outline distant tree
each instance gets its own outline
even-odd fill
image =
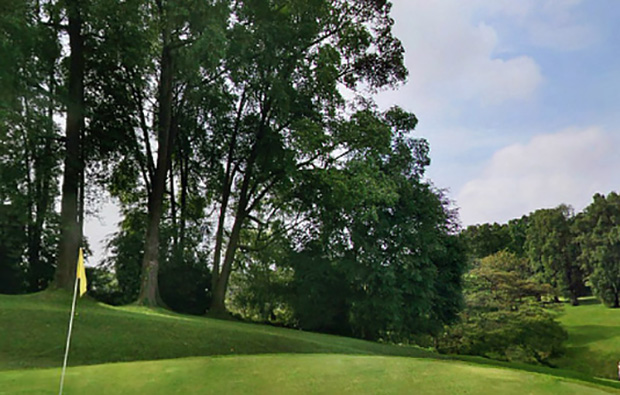
[[[26,277],[22,265],[22,256],[25,245],[24,234],[24,230],[20,223],[18,214],[14,212],[15,208],[11,205],[5,204],[0,204],[0,293],[13,294],[17,294],[22,293],[25,289]]]
[[[119,229],[107,242],[106,248],[109,253],[103,264],[115,275],[119,296],[115,297],[119,304],[127,304],[136,300],[140,289],[140,279],[141,263],[143,252],[144,233],[146,218],[146,214],[143,210],[135,209],[131,210],[125,209],[124,217],[119,225]]]
[[[462,313],[460,323],[446,328],[446,332],[437,338],[437,347],[441,352],[480,355],[497,359],[547,364],[550,357],[559,355],[563,350],[562,345],[568,334],[554,318],[554,314],[543,301],[552,299],[553,291],[551,286],[534,281],[527,260],[508,252],[500,252],[480,260],[465,276],[465,284],[464,288],[466,307]]]
[[[507,224],[510,241],[507,250],[515,254],[520,257],[526,257],[525,245],[527,236],[527,229],[529,221],[529,217],[525,215],[520,218],[510,220]]]
[[[293,256],[291,242],[287,234],[278,232],[271,232],[267,235],[246,234],[256,232],[248,229],[243,236],[236,264],[238,268],[231,276],[231,287],[230,311],[248,320],[293,326],[299,326],[292,315],[291,300],[292,292],[290,285],[293,275],[293,270],[287,262]]]
[[[480,259],[485,257],[507,249],[511,243],[511,239],[508,227],[497,223],[487,224],[473,225],[469,226],[461,232],[461,237],[466,245],[469,253],[472,257]]]
[[[585,287],[582,271],[577,260],[578,253],[573,240],[573,234],[571,228],[573,220],[573,210],[569,206],[561,205],[554,209],[542,209],[530,214],[526,235],[525,249],[536,278],[542,283],[551,284],[559,295],[568,296],[573,305],[578,305],[578,297],[584,295]]]
[[[500,224],[496,223],[490,224],[481,224],[469,226],[460,232],[461,237],[467,247],[468,253],[472,258],[480,259],[504,250],[511,252],[521,257],[525,254],[524,250],[525,236],[528,220],[528,216],[510,220],[507,224]]]
[[[595,295],[607,305],[616,308],[620,307],[620,197],[616,192],[612,192],[606,196],[597,193],[593,198],[593,202],[577,217],[575,223],[576,238],[580,251],[580,261],[588,274],[589,281]]]

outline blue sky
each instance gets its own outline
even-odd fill
[[[449,195],[459,208],[463,225],[485,222],[503,222],[538,209],[567,203],[579,211],[586,206],[595,192],[607,193],[620,188],[620,55],[620,3],[614,0],[581,1],[575,0],[394,0],[395,33],[405,45],[407,65],[410,71],[409,82],[397,91],[383,93],[377,98],[382,108],[397,104],[416,114],[420,120],[417,133],[430,141],[432,164],[427,174],[437,187],[449,189]]]

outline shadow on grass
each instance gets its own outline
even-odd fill
[[[618,358],[611,350],[607,353],[592,353],[588,347],[584,346],[578,347],[569,347],[564,355],[553,362],[563,365],[565,369],[569,369],[573,371],[577,371],[587,375],[608,379],[613,379],[618,385],[620,389],[620,383],[617,383],[618,372],[617,368]]]
[[[596,298],[594,297],[588,297],[586,298],[580,298],[579,300],[579,304],[580,306],[593,305],[597,305],[602,303]]]
[[[620,339],[620,329],[612,326],[592,325],[583,325],[579,326],[575,326],[571,328],[570,333],[569,343],[581,346],[589,343],[619,337]]]

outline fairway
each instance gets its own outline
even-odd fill
[[[582,372],[594,376],[618,380],[618,370],[617,365],[620,358],[620,309],[614,309],[606,307],[593,298],[589,298],[582,301],[582,306],[566,306],[564,313],[559,319],[568,332],[569,336],[565,355],[553,361],[558,367]]]
[[[332,394],[386,393],[455,394],[590,394],[618,393],[612,389],[558,378],[546,375],[480,366],[459,362],[409,358],[330,355],[261,355],[253,356],[192,358],[145,362],[111,364],[73,368],[69,370],[66,380],[66,394],[111,394],[118,393],[141,394],[178,394],[201,393],[228,394],[247,393],[270,394],[276,393],[291,394],[321,393]],[[11,371],[0,372],[0,394],[30,393],[35,394],[53,393],[57,389],[59,373],[58,369]]]

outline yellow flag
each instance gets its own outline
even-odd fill
[[[79,280],[79,293],[80,297],[84,295],[86,293],[87,289],[87,281],[85,271],[83,253],[82,248],[79,249],[79,254],[77,268],[77,277]]]

